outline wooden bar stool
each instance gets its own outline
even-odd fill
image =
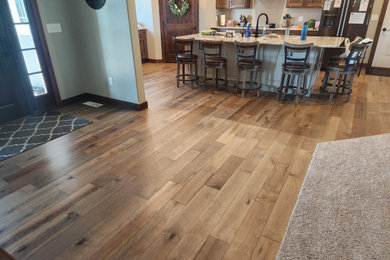
[[[295,97],[295,104],[299,104],[299,102],[301,95],[304,100],[309,90],[306,87],[306,77],[307,73],[310,69],[310,66],[307,62],[308,57],[313,44],[293,44],[285,42],[284,44],[285,56],[283,67],[282,76],[280,86],[278,89],[278,101],[285,95],[289,94],[289,90],[291,90],[291,95]],[[297,76],[297,85],[292,85],[291,80],[295,78]],[[287,75],[287,81],[285,84],[286,78]]]
[[[194,85],[194,81],[198,83],[199,78],[198,75],[198,55],[193,54],[193,50],[194,38],[183,39],[173,38],[174,43],[176,52],[177,70],[177,74],[176,78],[177,82],[177,87],[180,87],[180,81],[182,81],[184,85],[186,82],[190,82],[193,89]],[[191,72],[186,74],[185,67],[187,64]],[[180,74],[180,65],[182,65],[182,74]],[[193,65],[195,68],[195,76],[193,73]]]
[[[261,80],[261,75],[262,63],[257,57],[257,51],[259,44],[256,42],[243,42],[235,41],[236,54],[237,58],[238,73],[235,86],[237,91],[241,89],[242,97],[245,97],[245,91],[256,91],[258,96],[260,96]],[[250,72],[250,81],[247,81],[247,73]],[[244,80],[240,81],[241,74],[243,71],[243,79]],[[249,87],[246,86],[249,82]],[[254,79],[254,75],[255,73],[255,82]]]
[[[216,90],[216,88],[221,86],[226,88],[228,83],[227,76],[227,59],[221,56],[222,54],[222,47],[223,41],[201,41],[201,47],[203,51],[204,61],[204,74],[203,87],[206,88],[206,86],[213,86]],[[212,78],[208,78],[208,69],[212,69]],[[224,70],[224,79],[220,78],[220,75],[222,75],[222,70]],[[208,81],[212,81],[212,83],[208,83]],[[218,83],[222,80],[222,84]]]
[[[361,59],[364,52],[368,45],[362,44],[351,44],[350,49],[349,55],[345,58],[331,59],[328,64],[326,70],[325,76],[323,80],[322,85],[320,89],[320,97],[323,97],[324,93],[329,93],[329,103],[333,102],[335,96],[340,95],[347,95],[346,102],[349,102],[352,91],[353,80],[355,74],[358,70]],[[329,91],[328,89],[331,85],[331,90]],[[333,78],[331,77],[333,73]]]

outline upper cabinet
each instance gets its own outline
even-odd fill
[[[323,0],[287,0],[286,7],[289,8],[322,8],[323,2]]]
[[[219,9],[241,9],[250,8],[250,0],[217,0],[216,3],[216,8]]]

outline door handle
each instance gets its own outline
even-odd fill
[[[11,56],[11,49],[7,38],[1,37],[0,38],[0,50],[2,54],[2,56],[9,57],[7,56]]]
[[[389,31],[387,28],[383,28],[382,31],[384,32]]]
[[[191,28],[194,30],[196,30],[198,28],[194,26],[194,27]]]

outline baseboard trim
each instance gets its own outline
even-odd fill
[[[381,76],[390,76],[390,68],[373,67],[368,67],[366,70],[366,74],[376,75]]]
[[[89,93],[84,93],[77,96],[72,97],[61,101],[61,107],[88,100],[101,103],[111,104],[131,109],[140,111],[148,108],[148,103],[146,102],[140,103],[142,104],[137,104],[125,101],[118,100],[107,97],[102,96]]]
[[[62,100],[61,99],[60,107],[66,106],[69,105],[83,101],[87,99],[88,99],[87,94],[88,93],[84,93],[73,97]]]
[[[165,62],[161,59],[148,59],[148,62],[155,63],[163,63]]]
[[[127,108],[139,110],[140,111],[145,109],[149,107],[148,106],[147,102],[146,102],[139,104],[129,102],[125,101],[118,100],[107,97],[102,96],[88,93],[86,93],[87,97],[87,99],[97,102],[103,103],[112,104]]]

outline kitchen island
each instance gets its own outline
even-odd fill
[[[228,81],[235,82],[238,71],[237,65],[236,52],[234,45],[234,41],[249,42],[258,42],[260,45],[258,52],[258,57],[262,62],[262,69],[261,80],[262,90],[274,92],[279,88],[282,74],[282,65],[284,62],[284,52],[283,45],[284,41],[295,44],[302,44],[313,43],[313,47],[308,58],[308,62],[311,66],[310,70],[307,75],[307,89],[309,89],[309,94],[313,92],[319,76],[323,52],[325,48],[339,48],[344,41],[344,37],[332,37],[308,36],[306,41],[301,41],[299,36],[290,36],[278,35],[273,37],[269,36],[256,38],[252,37],[244,37],[238,36],[232,37],[218,36],[211,36],[199,34],[192,34],[194,35],[179,36],[180,39],[195,38],[194,52],[199,58],[198,66],[200,72],[203,72],[203,58],[202,51],[200,47],[200,41],[205,40],[224,41],[223,45],[222,56],[228,59]]]

